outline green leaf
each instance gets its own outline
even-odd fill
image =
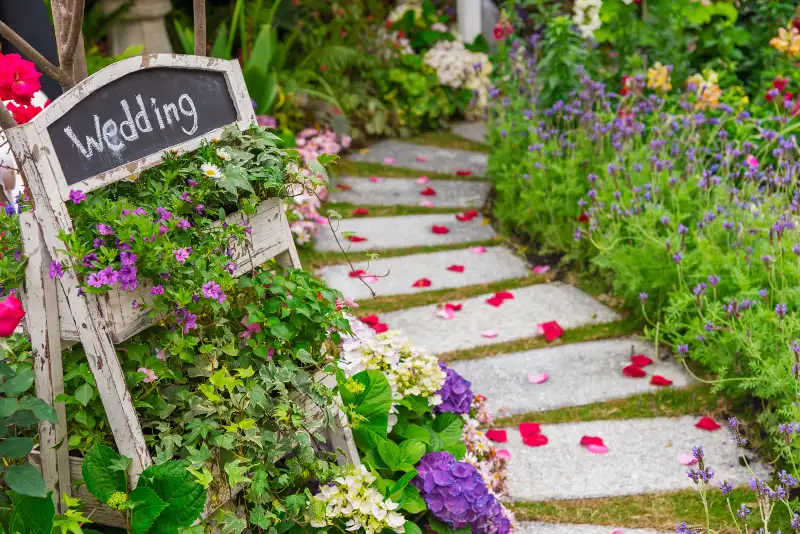
[[[412,439],[423,442],[427,445],[430,444],[430,435],[427,429],[419,425],[413,424],[408,424],[401,429],[398,424],[393,430],[393,433],[403,438]]]
[[[398,501],[400,505],[400,508],[411,514],[416,514],[425,511],[427,508],[426,502],[421,496],[418,489],[414,486],[409,485],[404,488],[402,496]]]
[[[130,465],[133,460],[128,457],[122,456],[118,459],[114,460],[110,463],[110,469],[117,471],[126,471]]]
[[[392,404],[391,388],[387,379],[382,372],[375,370],[363,371],[350,378],[364,386],[364,390],[355,397],[351,395],[345,395],[346,387],[340,388],[343,392],[343,398],[347,396],[346,404],[351,404],[355,405],[355,412],[369,422],[376,417],[387,417]]]
[[[122,471],[117,471],[112,469],[113,462],[121,460],[121,456],[114,450],[106,445],[96,444],[87,454],[82,464],[82,475],[88,490],[99,500],[106,503],[114,492],[127,492],[126,481],[126,474]]]
[[[168,507],[153,490],[145,487],[138,487],[130,493],[129,500],[132,507],[131,516],[131,530],[132,534],[145,534],[164,509]]]
[[[462,441],[453,445],[449,446],[445,449],[454,456],[456,460],[462,460],[466,453],[466,446]]]
[[[397,465],[397,469],[405,471],[409,471],[414,469],[414,466],[426,452],[426,447],[424,443],[414,440],[406,440],[400,444],[399,451],[399,460]]]
[[[438,534],[470,534],[471,530],[470,527],[466,527],[456,530],[452,529],[444,523],[434,518],[429,515],[429,525],[432,530]]]
[[[252,480],[244,475],[250,469],[250,465],[239,465],[243,462],[240,458],[224,464],[224,470],[228,477],[228,485],[232,488],[241,483],[247,483]]]
[[[285,341],[289,341],[291,339],[291,335],[286,325],[282,323],[278,323],[270,327],[270,332],[273,336]]]
[[[34,497],[21,494],[12,491],[10,495],[13,506],[13,510],[10,523],[10,532],[14,534],[18,532],[22,534],[51,534],[55,515],[55,507],[51,495],[46,493],[41,497]],[[42,480],[42,488],[44,484]]]
[[[381,459],[392,471],[396,471],[400,463],[400,458],[401,454],[400,449],[397,444],[396,444],[390,440],[383,438],[378,444],[377,451]]]
[[[180,527],[188,527],[200,516],[204,508],[207,494],[204,488],[194,480],[194,476],[187,469],[188,463],[179,461],[167,461],[165,463],[147,468],[142,474],[138,486],[152,489],[161,500],[169,505],[168,509],[158,516],[151,527],[153,533],[164,533],[173,532]]]
[[[422,530],[413,522],[408,520],[404,524],[404,534],[422,534]]]
[[[33,385],[35,374],[33,370],[28,368],[22,368],[15,375],[0,386],[0,391],[3,391],[7,397],[16,397],[28,390]]]
[[[94,391],[91,385],[85,383],[76,389],[75,394],[76,399],[84,406],[87,406],[90,401],[91,401]]]
[[[36,397],[29,396],[21,399],[19,405],[20,409],[31,411],[40,421],[46,421],[54,424],[58,424],[58,421],[55,409],[43,400]],[[0,417],[5,417],[1,413]]]
[[[13,458],[24,458],[33,449],[34,443],[32,438],[26,437],[9,437],[0,441],[0,457]]]
[[[464,421],[459,415],[451,412],[445,412],[437,415],[433,423],[433,429],[438,432],[444,441],[446,446],[451,446],[460,442],[463,431]]]
[[[9,488],[18,494],[30,497],[45,498],[47,494],[42,476],[38,469],[29,463],[19,465],[13,465],[5,469],[3,473],[4,481]]]

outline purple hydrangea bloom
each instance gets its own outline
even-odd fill
[[[470,388],[471,383],[465,379],[455,371],[449,368],[443,363],[439,361],[439,366],[446,374],[445,382],[441,389],[436,393],[442,397],[442,403],[435,408],[435,412],[452,412],[458,414],[465,414],[469,412],[474,396]]]

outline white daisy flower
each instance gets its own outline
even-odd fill
[[[201,167],[201,171],[208,177],[215,178],[219,178],[223,177],[223,174],[217,166],[209,163],[204,163]]]
[[[217,149],[216,153],[218,157],[224,161],[230,161],[232,158],[231,154],[226,151],[225,149],[221,148]]]

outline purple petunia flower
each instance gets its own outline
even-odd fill
[[[180,218],[177,223],[176,226],[181,229],[185,230],[190,228],[191,224],[188,220],[184,218]]]
[[[87,199],[86,195],[82,191],[78,190],[70,190],[69,194],[69,198],[74,204],[79,204]]]
[[[104,224],[97,224],[96,228],[99,234],[105,236],[114,234],[114,230],[113,229],[110,225]]]
[[[150,292],[152,296],[160,295],[164,294],[164,289],[162,285],[157,285],[153,287],[152,287]]]
[[[49,275],[50,279],[61,278],[63,275],[63,268],[60,262],[54,260],[51,263],[49,269]]]
[[[174,254],[177,261],[181,264],[185,264],[186,261],[189,257],[189,251],[185,248],[182,248],[175,250]]]
[[[161,207],[160,207],[156,209],[156,210],[160,217],[162,221],[171,219],[173,216],[173,214],[167,210]]]

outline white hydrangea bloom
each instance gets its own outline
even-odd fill
[[[594,32],[602,26],[599,14],[602,6],[602,0],[575,0],[573,8],[573,20],[577,26],[582,36],[587,39],[594,37]]]
[[[461,40],[450,41],[442,40],[436,43],[425,55],[423,59],[424,63],[436,70],[440,83],[454,89],[467,89],[473,91],[476,97],[467,113],[470,116],[477,116],[482,114],[488,102],[488,91],[491,84],[490,75],[493,69],[487,54],[469,51]]]
[[[393,23],[400,21],[405,15],[407,11],[413,11],[415,14],[415,21],[421,19],[422,15],[422,8],[421,1],[417,0],[406,0],[398,3],[398,4],[387,17],[387,20]]]

